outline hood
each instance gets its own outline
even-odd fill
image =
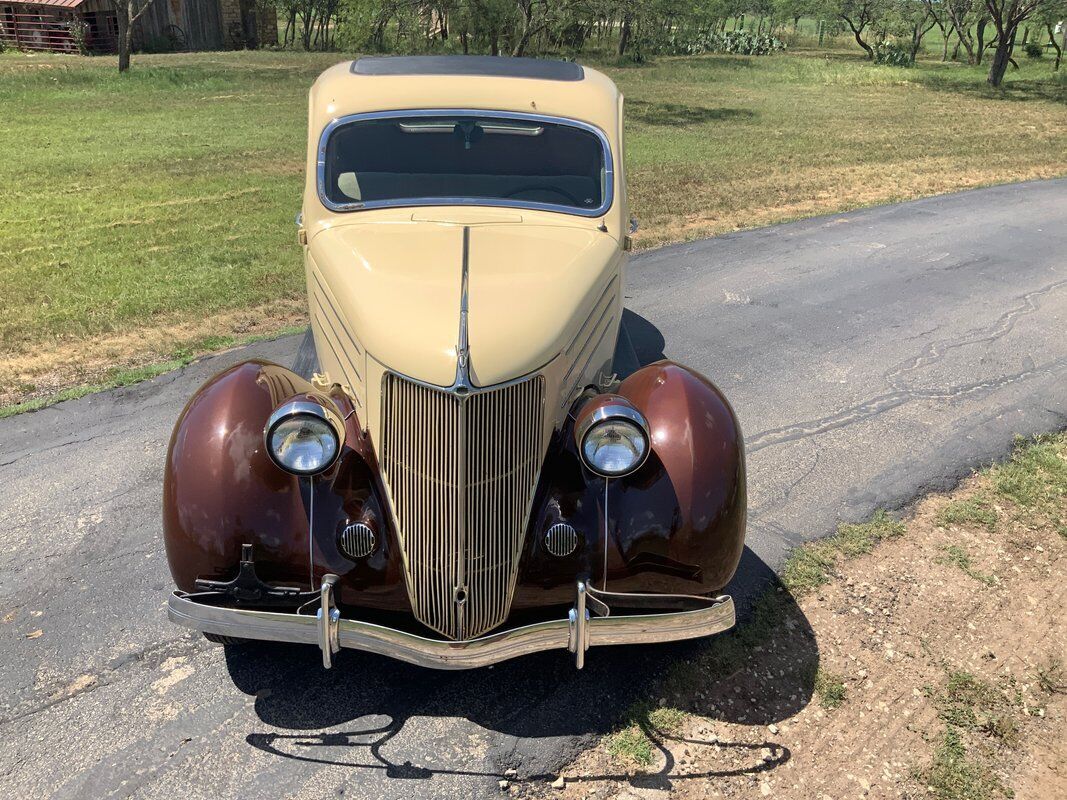
[[[439,386],[451,386],[456,378],[464,256],[464,229],[470,230],[467,259],[468,303],[468,335],[471,380],[477,386],[489,386],[528,374],[552,360],[574,338],[603,288],[605,275],[617,268],[618,244],[612,237],[593,228],[520,222],[469,225],[413,220],[401,222],[356,223],[321,231],[310,242],[310,256],[319,278],[327,284],[345,321],[371,357],[392,371]]]

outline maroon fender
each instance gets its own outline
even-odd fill
[[[347,398],[339,391],[327,397],[290,370],[264,361],[245,361],[215,376],[191,399],[177,421],[167,455],[163,499],[163,526],[167,557],[175,583],[181,591],[196,591],[196,579],[231,580],[236,574],[243,544],[253,544],[253,561],[259,578],[272,584],[316,589],[327,571],[340,575],[339,602],[394,609],[408,608],[402,580],[399,556],[382,502],[383,495],[374,458]],[[282,402],[299,394],[334,404],[346,419],[346,441],[336,465],[312,481],[302,480],[276,467],[265,451],[264,428],[271,413]],[[358,521],[371,525],[380,543],[375,554],[356,563],[340,554],[337,536],[346,525]],[[309,558],[309,507],[314,509],[314,565]]]
[[[612,571],[628,572],[641,563],[659,566],[663,574],[684,574],[689,567],[699,568],[692,576],[704,591],[717,591],[730,582],[743,551],[747,512],[745,464],[741,431],[734,412],[721,392],[699,373],[669,361],[659,361],[635,372],[619,385],[618,394],[630,400],[648,421],[653,448],[646,465],[619,485],[613,513],[609,508],[609,523],[614,526],[617,562],[609,555],[609,585]]]
[[[513,608],[522,609],[572,601],[574,575],[587,575],[596,589],[604,586],[604,505],[606,496],[608,539],[606,588],[611,591],[702,594],[720,591],[732,578],[743,550],[747,511],[744,454],[740,429],[732,409],[719,390],[700,374],[666,360],[641,368],[622,383],[615,395],[596,395],[576,408],[573,422],[564,429],[549,448],[532,515]],[[573,426],[598,406],[618,400],[619,396],[639,410],[649,423],[652,447],[649,457],[635,473],[609,482],[605,497],[605,483],[582,467],[573,438]],[[572,555],[560,559],[545,552],[543,535],[552,524],[565,520],[580,532],[581,544]]]

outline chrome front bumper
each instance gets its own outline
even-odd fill
[[[734,603],[729,595],[713,598],[661,595],[665,606],[706,603],[706,607],[689,610],[622,616],[592,616],[587,607],[607,608],[601,598],[619,599],[626,596],[597,593],[579,581],[575,606],[569,611],[568,618],[542,622],[462,641],[437,640],[362,621],[341,619],[332,597],[336,576],[326,575],[321,587],[319,605],[315,615],[250,610],[212,605],[195,596],[177,592],[169,597],[168,616],[173,623],[208,633],[246,639],[315,644],[322,650],[324,668],[331,667],[334,654],[344,647],[384,655],[424,667],[443,669],[465,669],[481,667],[540,651],[565,649],[574,654],[577,668],[583,667],[586,651],[593,646],[658,643],[697,638],[728,630],[735,624]],[[645,595],[639,597],[646,602],[655,598]]]

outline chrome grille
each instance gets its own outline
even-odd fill
[[[424,386],[388,373],[383,382],[381,464],[392,501],[403,552],[408,590],[415,615],[425,625],[453,639],[473,638],[501,624],[508,615],[523,538],[543,455],[544,379],[539,376],[501,387],[461,395]]]

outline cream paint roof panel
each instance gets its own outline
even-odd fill
[[[455,379],[462,269],[462,227],[409,222],[405,224],[349,225],[324,230],[311,241],[310,252],[342,311],[370,355],[400,373],[435,385],[450,386]]]
[[[567,117],[592,123],[605,131],[614,146],[618,123],[618,90],[609,78],[596,70],[585,68],[583,81],[561,81],[477,75],[402,75],[392,76],[360,75],[352,72],[352,62],[344,62],[322,72],[310,91],[311,128],[317,133],[334,118],[351,114],[377,111],[434,108],[467,108],[524,112]]]
[[[472,379],[476,385],[485,386],[507,381],[542,367],[568,345],[596,301],[608,275],[617,271],[618,242],[598,230],[525,224],[513,226],[495,226],[471,229],[469,260],[469,333]]]

